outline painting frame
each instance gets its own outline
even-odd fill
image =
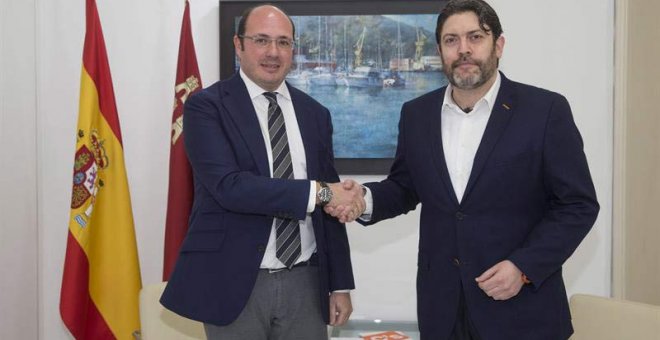
[[[292,16],[323,16],[346,15],[395,15],[418,14],[438,14],[447,2],[446,0],[330,0],[276,0],[268,2],[280,7]],[[263,1],[239,0],[219,0],[220,30],[219,38],[220,56],[220,79],[226,79],[235,73],[235,57],[232,37],[235,33],[235,18],[240,17],[245,9],[264,3]],[[363,175],[376,175],[387,174],[394,158],[335,158],[335,166],[340,174]]]

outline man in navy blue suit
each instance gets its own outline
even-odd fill
[[[294,28],[293,21],[280,9],[269,4],[248,9],[240,20],[234,43],[241,67],[239,72],[228,80],[221,81],[194,95],[186,102],[184,114],[185,144],[194,175],[195,193],[189,231],[182,245],[178,260],[161,300],[165,307],[183,316],[203,322],[208,338],[226,340],[327,339],[326,323],[340,326],[347,320],[352,310],[349,290],[354,288],[348,243],[345,226],[323,212],[323,205],[349,205],[354,212],[365,209],[361,189],[348,190],[342,189],[333,161],[331,117],[327,109],[310,97],[283,82],[292,64]]]
[[[436,36],[444,73],[451,84],[403,104],[399,127],[398,146],[391,172],[383,182],[367,184],[367,209],[361,223],[370,224],[408,212],[421,203],[417,288],[418,321],[422,339],[434,340],[453,339],[550,340],[567,339],[573,332],[561,266],[575,250],[595,222],[599,208],[583,149],[583,142],[576,126],[567,100],[559,94],[509,80],[497,69],[505,43],[497,13],[483,0],[451,0],[439,15]],[[327,211],[347,222],[352,218],[342,215],[342,209],[327,207]],[[357,187],[354,182],[346,182],[345,188]]]

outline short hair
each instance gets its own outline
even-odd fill
[[[501,24],[498,16],[494,9],[489,4],[482,0],[451,0],[441,11],[438,17],[436,29],[436,41],[440,46],[441,31],[444,24],[450,16],[466,12],[472,12],[478,17],[480,28],[486,32],[493,34],[493,41],[497,40],[503,32]]]
[[[244,10],[238,23],[237,32],[236,34],[239,38],[241,45],[241,49],[243,49],[243,45],[244,41],[243,35],[245,34],[246,28],[246,23],[250,14],[251,14],[254,9],[265,6],[270,6],[275,8],[281,11],[287,17],[290,22],[292,26],[292,38],[295,39],[295,25],[293,21],[289,15],[284,10],[277,6],[272,4],[267,3],[265,4],[255,5]]]

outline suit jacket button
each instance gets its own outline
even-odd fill
[[[465,215],[461,212],[460,211],[455,214],[456,219],[460,221],[463,220]]]
[[[458,258],[454,258],[453,260],[453,264],[458,267],[461,264],[459,259]]]
[[[257,249],[259,251],[257,252],[263,253],[265,250],[265,246],[263,245],[259,245]]]

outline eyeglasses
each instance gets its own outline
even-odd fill
[[[289,49],[293,49],[294,45],[294,41],[290,39],[286,38],[272,38],[265,36],[254,36],[240,35],[239,38],[246,38],[252,40],[258,47],[263,48],[270,46],[271,42],[275,41],[277,48],[284,50]]]

